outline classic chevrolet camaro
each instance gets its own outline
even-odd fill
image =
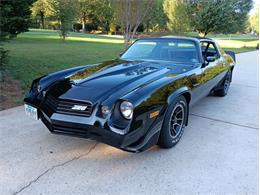
[[[130,152],[141,152],[156,144],[164,148],[171,148],[179,141],[183,133],[184,127],[188,125],[189,107],[211,93],[220,96],[225,96],[229,88],[235,63],[235,54],[230,51],[224,51],[211,39],[188,38],[182,37],[163,37],[161,38],[150,38],[137,40],[117,59],[96,64],[81,66],[49,74],[33,81],[30,91],[24,100],[26,114],[42,121],[52,133],[90,138]]]

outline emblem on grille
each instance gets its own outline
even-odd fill
[[[77,110],[83,111],[86,110],[87,106],[75,105],[70,109]]]

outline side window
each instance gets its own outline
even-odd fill
[[[205,52],[208,44],[208,42],[201,42],[201,48],[202,52]]]
[[[219,56],[219,55],[218,51],[216,47],[213,43],[210,43],[208,49],[207,53],[208,53],[209,56],[215,56],[217,59]]]
[[[217,58],[221,57],[219,55],[219,53],[214,43],[210,42],[203,41],[205,42],[201,42],[201,46],[202,54],[204,58],[204,59],[209,56],[215,57]]]

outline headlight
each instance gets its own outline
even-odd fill
[[[132,103],[131,103],[127,101],[123,101],[120,105],[120,110],[124,118],[128,119],[129,120],[132,118],[133,114],[133,107]]]

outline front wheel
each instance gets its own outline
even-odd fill
[[[160,135],[158,143],[158,145],[164,148],[170,148],[177,144],[182,136],[184,127],[186,123],[187,119],[188,106],[185,97],[181,96],[177,97],[174,101],[169,107],[167,111],[165,116],[163,126]]]

